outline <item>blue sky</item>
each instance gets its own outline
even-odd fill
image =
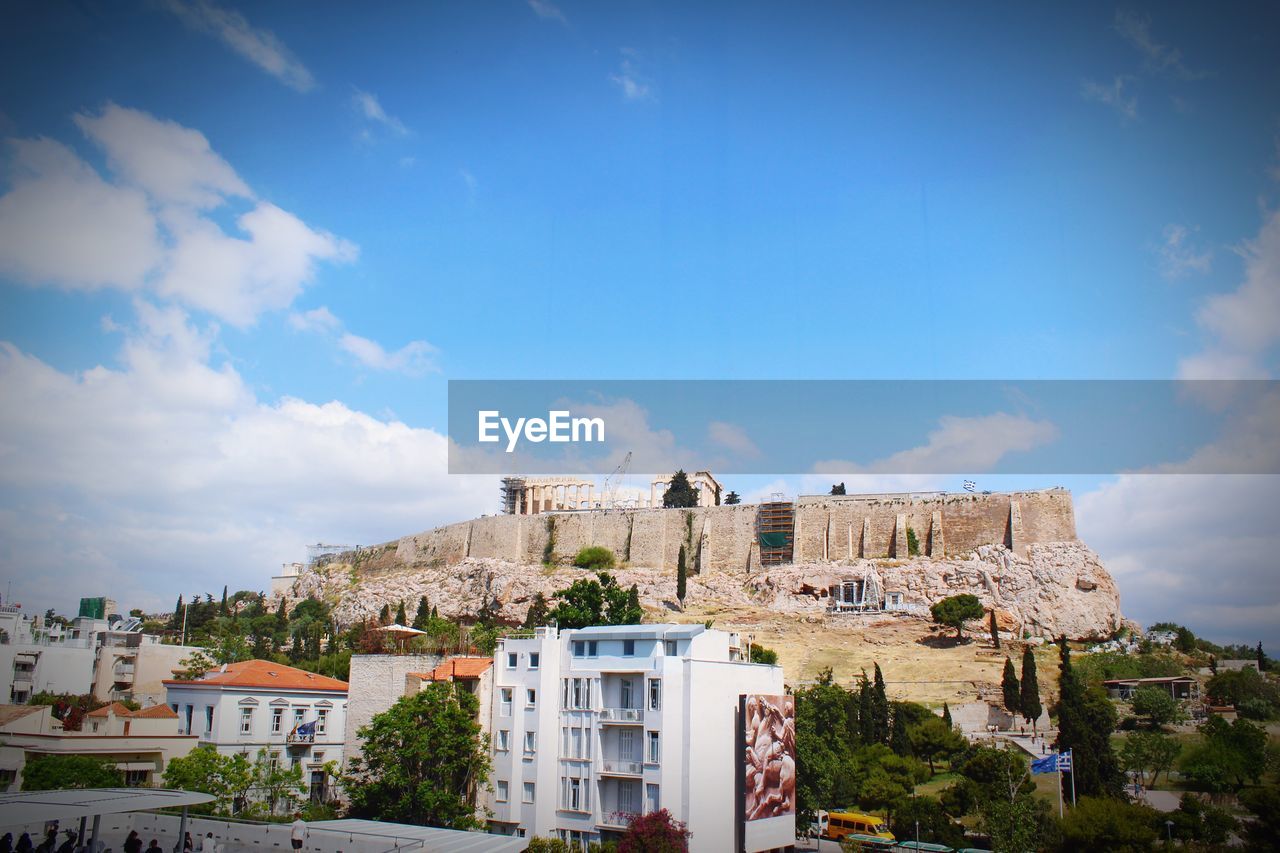
[[[236,586],[262,587],[273,563],[299,558],[303,541],[376,541],[493,509],[492,483],[451,480],[439,468],[448,378],[1080,378],[1275,377],[1280,326],[1280,219],[1275,215],[1280,164],[1280,15],[1272,4],[1234,4],[1228,13],[1193,4],[968,9],[952,4],[746,4],[402,3],[377,7],[157,0],[107,6],[11,4],[0,27],[0,134],[9,139],[0,208],[0,387],[15,413],[0,421],[0,452],[9,456],[0,504],[0,564],[24,599],[65,607],[105,576],[143,606],[161,607],[214,571]],[[1254,593],[1195,612],[1172,589],[1195,587],[1196,565],[1134,538],[1115,507],[1163,499],[1169,525],[1207,490],[1275,498],[1272,478],[1188,480],[1184,492],[1143,478],[1075,478],[1083,535],[1118,573],[1127,613],[1150,620],[1180,613],[1210,629],[1280,637],[1280,584],[1269,574],[1268,540],[1230,558]],[[1230,529],[1210,514],[1197,542]],[[770,478],[753,478],[740,491],[772,488]]]

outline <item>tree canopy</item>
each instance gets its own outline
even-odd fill
[[[475,696],[444,682],[430,684],[417,693],[401,698],[389,710],[377,715],[358,733],[364,742],[361,758],[353,759],[345,787],[351,800],[352,816],[415,824],[468,829],[484,825],[475,814],[475,791],[487,782],[490,767],[487,742],[476,719],[479,707]]]
[[[638,588],[634,585],[628,589],[620,586],[613,575],[601,571],[595,579],[581,579],[558,591],[553,596],[557,603],[548,615],[561,628],[581,628],[602,625],[623,625],[638,624],[643,621],[644,612],[639,602]]]
[[[678,470],[673,476],[663,495],[663,508],[690,508],[698,506],[699,497],[698,492],[691,484],[686,473],[682,470]]]
[[[35,791],[78,788],[103,788],[118,787],[123,783],[122,775],[113,762],[89,755],[38,755],[28,760],[23,769],[22,791]]]
[[[930,611],[935,622],[956,629],[956,638],[961,639],[962,635],[964,622],[980,618],[985,611],[978,598],[971,594],[962,594],[942,599],[931,606]]]

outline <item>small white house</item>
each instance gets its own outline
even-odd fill
[[[200,745],[210,744],[223,754],[242,754],[253,761],[262,749],[284,766],[301,766],[313,801],[332,799],[323,765],[331,761],[343,766],[343,738],[348,691],[346,682],[265,660],[252,660],[219,667],[196,680],[166,680],[167,704],[178,714],[180,732],[199,735]]]

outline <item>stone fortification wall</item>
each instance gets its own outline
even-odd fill
[[[755,532],[756,504],[686,509],[626,509],[558,512],[524,516],[498,515],[447,525],[343,557],[364,574],[400,567],[438,567],[456,564],[468,558],[505,560],[520,563],[567,563],[583,546],[602,545],[631,565],[674,570],[682,544],[695,571],[744,572],[760,569]],[[983,545],[1002,544],[1021,555],[1030,544],[1077,541],[1070,492],[1056,489],[991,495],[961,494],[814,496],[800,498],[795,504],[794,561],[841,561],[908,556],[908,529],[919,542],[919,554],[939,558],[966,554]],[[394,560],[380,558],[393,550]]]

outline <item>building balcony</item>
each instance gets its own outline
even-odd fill
[[[291,732],[286,737],[286,741],[287,745],[300,747],[312,745],[315,741],[315,734],[299,734],[295,732]]]
[[[598,715],[601,723],[636,724],[642,724],[644,720],[644,708],[602,708]]]
[[[603,814],[600,821],[596,824],[601,828],[619,830],[626,830],[637,816],[637,814],[632,812],[616,811],[610,811]]]
[[[34,680],[34,673],[30,671],[19,670],[14,672],[13,681],[16,683],[32,683]]]
[[[637,777],[643,775],[643,762],[636,760],[632,760],[616,758],[604,758],[602,762],[601,774],[606,775]]]

